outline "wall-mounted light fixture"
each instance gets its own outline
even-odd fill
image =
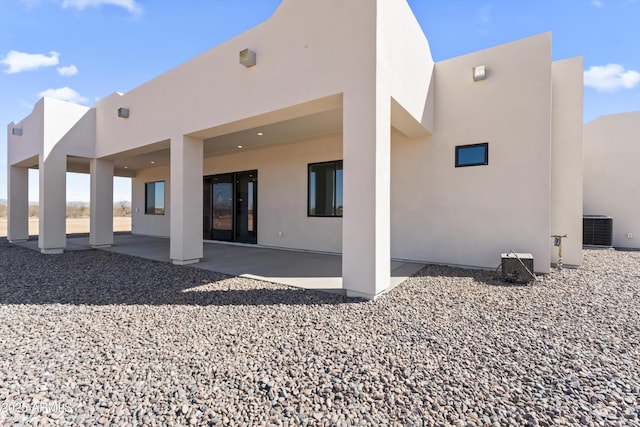
[[[252,67],[256,65],[256,52],[248,48],[241,51],[240,50],[239,57],[239,63],[248,68]]]
[[[19,127],[13,127],[12,130],[12,135],[18,136],[22,136],[23,132],[23,128]]]
[[[477,66],[473,67],[473,79],[474,81],[478,81],[486,79],[486,69],[484,65],[479,65],[481,66]]]
[[[123,118],[129,118],[130,112],[129,108],[128,108],[120,107],[122,108],[118,108],[118,117]]]

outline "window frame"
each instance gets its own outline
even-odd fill
[[[145,182],[145,209],[144,211],[145,215],[165,215],[166,211],[166,184],[164,180]],[[156,212],[156,208],[154,205],[151,209],[148,205],[148,200],[149,188],[150,184],[153,184],[153,190],[155,195],[155,186],[161,182],[163,186],[163,197],[162,212],[160,213]]]
[[[343,160],[334,160],[332,161],[328,161],[309,163],[307,169],[307,217],[314,218],[342,218],[344,214],[338,214],[337,197],[338,193],[337,188],[337,181],[336,177],[338,169],[344,171]],[[333,164],[333,204],[332,209],[335,213],[330,215],[322,214],[311,214],[311,169],[313,166],[324,165],[329,165]],[[340,168],[337,168],[338,164],[340,164]]]
[[[480,166],[488,165],[489,153],[488,142],[484,142],[482,143],[473,144],[465,145],[459,145],[455,147],[455,168],[461,167],[465,167]],[[476,148],[479,147],[484,147],[484,160],[480,162],[466,163],[460,163],[460,151],[464,149]]]

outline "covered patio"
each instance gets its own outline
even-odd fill
[[[203,247],[203,258],[201,262],[189,265],[188,268],[196,268],[231,275],[252,278],[302,288],[333,292],[346,293],[342,285],[342,255],[316,252],[277,249],[256,245],[248,245],[213,242],[204,242]],[[114,234],[114,246],[96,249],[163,262],[170,262],[170,239],[127,234]],[[391,266],[390,288],[393,288],[421,269],[423,264],[392,260]],[[88,236],[68,236],[66,251],[92,250]],[[14,244],[39,251],[37,239]]]

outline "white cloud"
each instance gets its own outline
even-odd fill
[[[75,8],[79,10],[83,10],[89,7],[99,7],[103,5],[110,5],[124,8],[132,14],[138,15],[138,14],[142,13],[142,7],[134,0],[63,0],[62,5],[63,8]]]
[[[591,66],[588,70],[584,72],[584,85],[600,91],[615,91],[619,89],[631,89],[640,83],[640,72],[633,70],[626,70],[621,64],[609,64],[601,66]]]
[[[592,0],[591,2],[592,6],[599,8],[603,7],[603,4],[601,0]]]
[[[57,68],[59,75],[64,76],[73,76],[77,74],[78,70],[76,66],[75,65],[71,65],[69,66],[65,66]]]
[[[82,96],[76,91],[68,87],[62,87],[64,88],[52,89],[48,89],[37,94],[39,98],[43,97],[47,97],[54,98],[75,103],[86,103],[89,99]]]
[[[5,70],[5,73],[12,74],[30,70],[35,70],[44,67],[59,65],[59,53],[54,51],[49,52],[49,56],[42,54],[31,54],[11,50],[4,59],[0,60],[0,63],[8,66],[9,68]]]

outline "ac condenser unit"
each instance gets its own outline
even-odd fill
[[[583,218],[583,245],[588,246],[612,247],[613,218],[605,215],[585,215]]]
[[[501,254],[502,262],[501,261],[502,279],[507,282],[518,283],[524,284],[535,280],[534,269],[534,260],[532,254],[526,253],[520,253],[510,252]]]

